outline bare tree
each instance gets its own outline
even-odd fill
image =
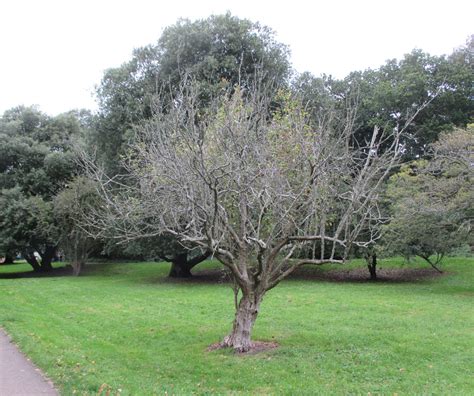
[[[129,173],[128,178],[108,179],[94,163],[85,159],[87,173],[100,182],[104,204],[101,211],[89,212],[88,226],[96,229],[98,234],[113,231],[113,236],[123,242],[139,238],[166,234],[175,236],[187,248],[200,248],[211,252],[233,275],[236,286],[236,312],[232,330],[221,344],[241,352],[251,349],[251,334],[264,294],[303,264],[343,263],[353,245],[368,246],[378,238],[380,215],[378,209],[378,189],[392,167],[396,166],[403,150],[398,140],[403,130],[384,131],[375,127],[370,142],[357,142],[354,135],[355,106],[349,102],[344,112],[329,109],[316,121],[311,121],[301,102],[284,92],[278,99],[282,105],[275,111],[274,102],[256,89],[251,92],[237,91],[222,97],[205,111],[200,108],[195,89],[186,87],[170,107],[165,109],[158,106],[155,117],[137,131],[137,141],[131,148],[126,165]],[[306,258],[301,252],[316,244],[319,248]],[[358,239],[363,229],[364,239]]]

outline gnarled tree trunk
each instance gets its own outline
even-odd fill
[[[56,250],[56,246],[49,245],[45,248],[44,252],[40,252],[39,249],[29,249],[23,253],[25,259],[33,268],[34,272],[48,272],[53,269],[52,265],[52,261]],[[38,261],[35,255],[36,250],[39,254],[42,260]]]
[[[193,258],[188,260],[188,253],[186,252],[176,256],[171,259],[163,258],[172,263],[169,274],[169,277],[176,278],[187,278],[192,277],[191,269],[204,260],[208,257],[210,253],[206,252]]]
[[[253,327],[258,315],[260,304],[264,295],[253,292],[251,293],[244,293],[237,307],[232,331],[229,335],[225,337],[222,343],[222,347],[231,347],[237,352],[247,352],[252,347],[251,334]]]

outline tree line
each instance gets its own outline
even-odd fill
[[[376,255],[398,254],[422,257],[437,270],[443,256],[457,248],[472,249],[473,155],[473,37],[448,56],[433,56],[416,49],[399,60],[390,60],[378,68],[352,72],[344,79],[295,73],[289,60],[289,48],[278,41],[270,28],[227,14],[196,21],[181,20],[166,29],[156,44],[134,50],[132,60],[106,71],[97,89],[99,112],[73,111],[51,118],[34,107],[19,107],[6,111],[0,119],[0,173],[2,189],[0,196],[0,251],[8,258],[20,252],[35,271],[48,271],[59,247],[78,275],[91,254],[171,261],[171,276],[191,276],[191,268],[212,256],[226,268],[235,283],[236,314],[233,328],[222,344],[243,352],[251,348],[251,331],[264,295],[302,264],[343,263],[353,256],[366,257],[371,277],[376,278]]]

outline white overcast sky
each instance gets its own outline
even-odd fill
[[[474,0],[390,0],[334,0],[330,1],[306,0],[279,1],[239,0],[197,0],[193,1],[171,0],[0,0],[0,112],[20,104],[28,105],[37,104],[41,110],[53,115],[75,108],[96,108],[93,92],[105,69],[117,66],[130,59],[133,48],[156,42],[165,27],[174,23],[180,17],[192,19],[203,18],[228,11],[239,17],[257,21],[274,29],[279,41],[289,45],[292,53],[291,61],[298,72],[309,71],[316,75],[324,73],[343,78],[350,71],[380,66],[388,58],[399,58],[416,47],[433,54],[444,54],[463,44],[469,35],[474,33]]]

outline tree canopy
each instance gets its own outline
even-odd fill
[[[174,97],[184,76],[190,76],[201,84],[201,99],[204,103],[217,94],[221,89],[236,85],[243,87],[251,85],[255,78],[264,78],[285,85],[290,77],[289,51],[286,46],[276,41],[274,32],[269,28],[245,19],[240,19],[229,13],[195,21],[179,20],[176,24],[166,28],[156,44],[136,49],[131,60],[118,67],[107,70],[97,90],[100,111],[96,127],[95,143],[102,158],[112,170],[124,148],[124,144],[132,134],[132,126],[152,116],[155,97],[167,98]]]
[[[35,270],[50,269],[50,262],[53,256],[56,244],[56,234],[52,203],[54,197],[76,173],[74,157],[70,149],[72,139],[82,133],[80,122],[73,112],[50,118],[33,107],[19,107],[5,112],[0,119],[0,181],[2,188],[0,192],[0,249],[4,254],[22,252],[25,257]],[[40,253],[41,261],[37,262],[33,252]]]
[[[474,114],[473,89],[474,69],[472,59],[472,37],[465,47],[461,47],[448,56],[434,56],[417,49],[406,55],[401,60],[391,59],[377,69],[370,69],[352,72],[343,80],[334,79],[329,76],[314,77],[307,73],[300,75],[293,83],[294,88],[299,92],[311,103],[321,106],[333,102],[344,104],[347,98],[358,97],[357,138],[368,140],[375,125],[384,128],[396,128],[404,125],[406,121],[421,104],[431,100],[428,106],[423,109],[412,122],[404,138],[406,160],[429,156],[429,145],[435,142],[442,131],[456,127],[465,127],[473,121]]]
[[[390,252],[404,255],[405,257],[418,256],[426,260],[436,269],[443,257],[454,249],[473,242],[470,238],[474,213],[472,202],[474,202],[474,171],[473,167],[474,129],[470,128],[457,130],[441,135],[439,140],[431,146],[433,158],[429,160],[418,160],[404,166],[401,171],[391,177],[387,191],[392,207],[392,219],[386,227],[386,240]]]

